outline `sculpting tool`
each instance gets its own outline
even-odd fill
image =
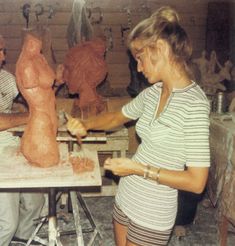
[[[82,157],[85,157],[85,152],[83,148],[82,139],[82,137],[77,134],[75,133],[77,132],[72,132],[72,135],[75,135],[77,139],[77,141],[80,147],[79,151],[79,155]],[[64,112],[65,117],[67,120],[68,121],[72,120],[73,118],[71,115],[66,112]]]

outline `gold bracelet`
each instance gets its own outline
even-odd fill
[[[159,181],[161,168],[158,168],[156,175],[156,180],[157,184],[160,184]]]
[[[144,170],[144,179],[148,179],[149,177],[149,175],[150,165],[147,165]]]

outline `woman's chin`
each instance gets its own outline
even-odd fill
[[[154,84],[158,82],[159,81],[149,78],[147,78],[149,83],[150,84]]]

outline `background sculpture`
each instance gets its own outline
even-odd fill
[[[75,104],[79,107],[82,118],[86,118],[89,115],[95,115],[103,111],[106,107],[106,103],[103,101],[101,96],[97,94],[96,88],[105,78],[107,74],[107,66],[104,59],[105,47],[105,43],[102,39],[98,38],[93,40],[83,42],[70,49],[67,54],[65,58],[64,65],[64,80],[68,86],[70,94],[79,93],[79,100],[76,100]]]
[[[56,76],[44,57],[40,52],[42,48],[42,41],[31,34],[27,34],[25,37],[21,53],[16,65],[16,76],[19,89],[28,104],[30,113],[29,120],[21,141],[21,151],[29,162],[33,165],[43,167],[47,167],[57,165],[59,161],[59,152],[58,145],[56,141],[57,125],[57,117],[55,107],[55,95],[52,86]]]
[[[200,73],[200,84],[203,89],[207,95],[213,95],[218,91],[224,91],[226,90],[225,81],[230,81],[231,79],[231,71],[233,64],[228,60],[225,62],[223,66],[218,62],[217,56],[215,51],[212,51],[209,59],[206,58],[206,54],[203,50],[201,57],[197,58],[192,61],[198,66]]]
[[[193,58],[193,63],[195,63],[198,67],[200,74],[200,81],[201,83],[204,79],[204,78],[208,72],[209,62],[209,61],[206,57],[206,52],[204,49],[201,54],[201,57],[194,59]]]

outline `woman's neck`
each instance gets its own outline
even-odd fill
[[[172,69],[167,72],[165,77],[163,80],[163,90],[170,92],[175,88],[175,89],[179,89],[184,88],[191,84],[192,83],[191,79],[187,73],[185,72],[187,71],[181,71],[173,69]]]

